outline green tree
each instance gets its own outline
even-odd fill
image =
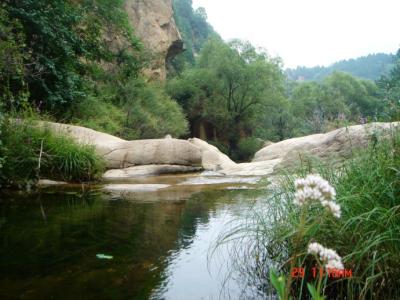
[[[185,51],[173,59],[169,67],[171,74],[179,73],[183,71],[187,65],[193,66],[195,62],[195,56],[199,53],[203,46],[210,37],[215,37],[217,35],[212,27],[207,21],[207,14],[204,8],[200,7],[194,10],[192,6],[192,0],[174,0],[173,3],[175,21],[180,32],[184,43]]]
[[[365,80],[358,79],[348,74],[336,72],[326,78],[321,82],[311,82],[297,83],[290,93],[292,115],[296,121],[297,126],[294,130],[296,135],[301,135],[322,132],[333,127],[339,127],[344,125],[346,121],[349,122],[358,123],[360,117],[376,120],[382,110],[382,102],[378,96],[378,89],[374,82]]]
[[[235,151],[240,139],[254,134],[256,125],[255,120],[261,115],[271,115],[284,97],[283,79],[284,79],[279,60],[270,58],[265,51],[257,49],[247,42],[235,40],[227,44],[218,39],[210,39],[201,51],[194,68],[186,71],[180,77],[173,80],[169,83],[169,90],[171,94],[184,108],[192,125],[195,121],[204,120],[211,124],[215,133],[211,138],[220,140],[228,145],[231,151]]]
[[[138,72],[141,66],[133,59],[127,59],[126,51],[113,52],[106,38],[112,27],[113,31],[126,39],[129,49],[138,49],[138,43],[130,34],[120,19],[111,16],[121,16],[122,2],[119,0],[107,1],[102,0],[72,1],[54,0],[46,1],[24,0],[5,0],[3,6],[10,19],[21,25],[13,28],[24,37],[23,46],[23,52],[30,55],[23,55],[24,80],[29,88],[29,101],[37,110],[46,110],[59,115],[74,103],[82,100],[87,94],[86,77],[90,76],[91,70],[90,65],[101,61],[121,65],[129,65],[123,70],[131,72]]]
[[[379,87],[380,93],[384,101],[387,105],[387,116],[392,120],[400,120],[400,48],[396,55],[394,62],[394,66],[393,68],[388,76],[383,76],[376,82]]]
[[[178,136],[185,133],[187,129],[187,123],[180,107],[164,93],[164,87],[149,83],[142,77],[142,71],[147,64],[147,56],[140,42],[134,35],[124,8],[124,0],[51,0],[47,1],[25,0],[5,0],[0,9],[0,98],[6,111],[14,111],[30,109],[53,116],[57,120],[66,121],[129,138],[160,137],[168,133]]]
[[[24,44],[25,38],[22,32],[22,25],[16,20],[12,20],[6,10],[0,7],[0,110],[2,109],[7,111],[12,110],[16,107],[22,105],[22,102],[27,100],[28,94],[27,86],[25,81],[26,71],[23,63],[29,58],[29,54],[24,51]]]
[[[332,96],[343,100],[349,109],[350,114],[347,116],[352,120],[356,120],[360,117],[373,116],[378,106],[378,100],[376,97],[377,91],[372,81],[370,82],[358,79],[346,73],[335,72],[324,80],[325,85],[332,95]]]

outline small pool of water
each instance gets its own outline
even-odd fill
[[[238,299],[241,292],[240,284],[232,279],[226,280],[229,273],[229,254],[220,251],[210,258],[209,253],[218,236],[229,222],[239,219],[244,210],[265,193],[259,189],[247,189],[243,185],[237,186],[201,187],[197,185],[191,189],[181,185],[172,188],[148,193],[135,193],[127,195],[105,192],[100,189],[86,190],[65,187],[61,188],[45,189],[40,193],[25,195],[0,195],[0,299],[169,299],[173,300],[208,299]],[[156,183],[164,183],[169,180],[165,179]]]

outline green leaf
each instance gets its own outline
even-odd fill
[[[309,283],[307,283],[307,286],[311,296],[313,300],[323,300],[326,298],[322,295],[320,295],[313,285]]]
[[[278,295],[280,299],[284,299],[285,293],[285,285],[286,281],[284,276],[278,276],[274,270],[272,268],[270,271],[270,280],[272,284],[277,291]]]

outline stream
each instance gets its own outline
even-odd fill
[[[42,188],[37,192],[0,195],[0,299],[169,299],[173,300],[208,299],[243,299],[241,281],[230,276],[228,247],[221,247],[214,255],[210,255],[219,235],[227,226],[241,221],[246,211],[266,195],[262,184],[256,182],[261,178],[223,178],[191,174],[185,175],[146,177],[123,182],[109,182],[107,191],[101,186],[62,186]],[[156,184],[169,187],[160,189],[137,189],[137,187],[152,187]],[[120,189],[121,184],[128,185],[128,192]],[[129,185],[136,188],[129,192]]]

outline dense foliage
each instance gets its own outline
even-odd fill
[[[19,33],[21,46],[20,51],[25,53],[20,67],[23,68],[23,80],[28,86],[28,100],[38,110],[51,110],[54,114],[59,114],[74,103],[79,101],[86,96],[87,90],[83,79],[90,74],[90,64],[102,60],[111,61],[114,57],[104,42],[102,35],[102,27],[101,22],[105,16],[102,10],[97,10],[94,1],[85,1],[81,3],[55,0],[49,1],[33,1],[29,0],[17,1],[9,1],[4,2],[2,14],[9,17],[2,22],[9,27],[14,23],[19,25],[10,30]],[[18,109],[20,103],[10,103],[8,99],[4,99],[8,107]],[[10,85],[10,91],[16,93],[19,87]],[[130,40],[131,46],[137,48],[137,41]],[[122,25],[118,30],[123,30]],[[116,2],[113,7],[117,7]]]
[[[388,112],[383,102],[378,96],[379,91],[376,85],[372,82],[355,78],[348,74],[336,72],[326,78],[321,82],[309,82],[294,84],[290,93],[291,113],[298,127],[292,129],[295,135],[323,132],[334,127],[344,126],[349,123],[358,123],[362,118],[362,122],[371,121],[375,121],[386,116]]]
[[[319,81],[322,80],[334,72],[346,72],[353,76],[364,79],[373,80],[377,80],[383,75],[389,73],[393,65],[393,55],[389,54],[380,53],[376,54],[372,54],[354,59],[344,60],[335,63],[327,67],[319,66],[309,68],[305,67],[298,67],[294,69],[287,69],[286,73],[289,79],[294,80]]]
[[[228,146],[231,154],[235,154],[241,137],[251,136],[254,131],[256,121],[261,118],[276,117],[275,111],[279,110],[280,102],[284,101],[283,75],[281,71],[279,60],[270,58],[265,52],[256,50],[251,44],[236,40],[227,44],[218,39],[211,39],[202,49],[196,61],[196,65],[192,68],[187,69],[182,75],[170,81],[168,89],[173,98],[181,104],[187,114],[192,126],[199,126],[199,133],[202,138],[209,138],[223,142]],[[205,126],[211,132],[207,135]]]
[[[178,105],[164,93],[162,87],[148,84],[141,74],[142,70],[147,64],[146,53],[138,39],[134,36],[121,0],[106,1],[102,0],[64,1],[59,0],[43,1],[24,0],[20,1],[6,0],[0,8],[0,68],[1,72],[0,97],[3,109],[7,112],[30,109],[50,115],[57,120],[69,121],[129,138],[160,137],[168,133],[180,135],[186,132],[186,121]],[[140,128],[135,127],[140,123]]]
[[[380,89],[381,95],[385,103],[388,107],[389,111],[388,113],[392,120],[400,120],[400,49],[399,49],[395,58],[394,62],[394,66],[389,75],[385,75],[380,78],[377,82]]]

